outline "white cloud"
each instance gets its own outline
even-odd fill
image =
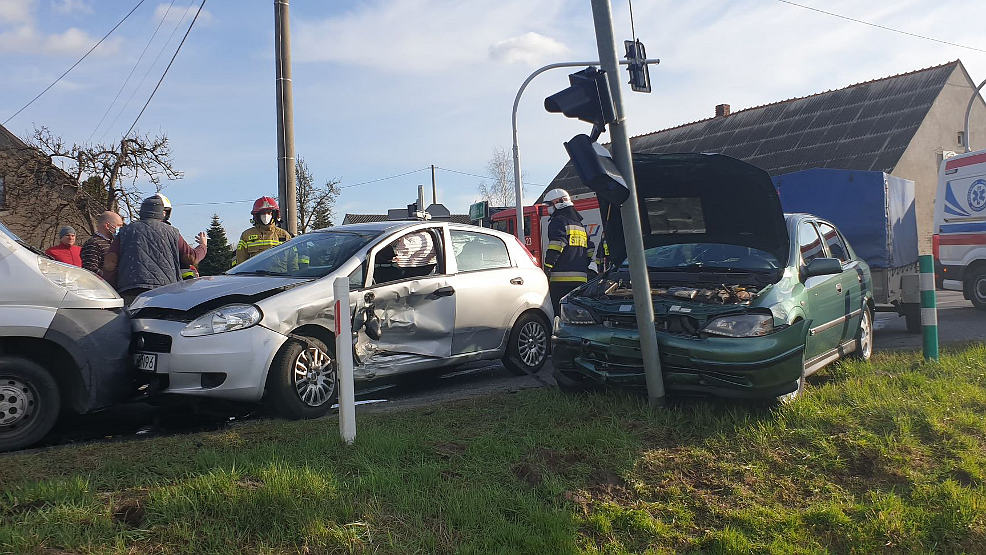
[[[557,59],[569,49],[559,41],[535,32],[527,32],[527,33],[497,42],[490,46],[489,51],[490,56],[493,60],[514,63],[518,62],[533,65],[546,59]]]
[[[81,29],[72,27],[60,33],[44,34],[40,32],[32,24],[26,24],[4,31],[0,31],[0,53],[16,53],[58,55],[82,55],[98,40]],[[110,39],[103,42],[93,55],[111,55],[118,51],[121,43],[119,39]]]
[[[194,2],[186,5],[178,4],[162,3],[157,6],[153,18],[156,23],[164,18],[164,25],[175,25],[181,23],[185,25],[189,24],[195,15],[198,8],[199,4]],[[212,13],[208,10],[203,8],[196,21],[196,25],[206,24],[212,21]]]
[[[68,14],[76,12],[85,13],[93,13],[93,10],[89,3],[84,0],[53,0],[52,6],[55,11],[64,14]]]
[[[0,0],[0,24],[5,23],[24,23],[31,20],[34,7],[34,0]]]
[[[299,20],[295,26],[295,60],[299,62],[328,62],[366,66],[396,72],[433,73],[451,70],[460,71],[467,66],[489,61],[490,45],[529,30],[531,21],[553,21],[563,4],[563,0],[473,0],[469,2],[451,2],[435,0],[395,0],[388,2],[378,0],[332,17],[313,21]]]

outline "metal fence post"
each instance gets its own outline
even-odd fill
[[[922,255],[919,257],[920,277],[921,318],[923,337],[923,354],[926,359],[939,360],[939,350],[937,316],[934,265],[933,255]]]
[[[338,277],[334,279],[333,288],[335,303],[335,351],[338,382],[339,424],[341,438],[345,443],[352,444],[356,435],[355,404],[353,368],[353,355],[352,330],[349,300],[350,286],[348,277]]]

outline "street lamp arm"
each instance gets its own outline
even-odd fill
[[[527,77],[520,87],[515,97],[512,112],[512,146],[515,186],[516,222],[516,235],[521,242],[526,245],[524,232],[523,209],[523,189],[521,179],[517,119],[518,106],[523,93],[528,85],[535,77],[548,70],[565,67],[596,66],[600,65],[600,61],[573,61],[555,63],[546,65],[536,70]],[[660,64],[660,59],[645,59],[644,64]],[[630,60],[619,60],[620,65],[628,65]]]
[[[965,152],[971,152],[970,139],[970,121],[971,111],[975,100],[979,95],[980,90],[986,85],[986,80],[983,80],[972,94],[967,107],[965,118],[965,126],[963,140],[965,148]]]

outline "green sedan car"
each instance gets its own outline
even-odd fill
[[[872,351],[873,296],[870,271],[833,224],[809,214],[784,214],[768,173],[736,159],[716,154],[635,155],[634,162],[644,241],[665,388],[671,393],[753,399],[791,399],[803,390],[805,377],[834,361],[850,355],[868,360]],[[605,384],[635,387],[645,386],[638,330],[618,208],[601,203],[601,214],[611,214],[604,224],[610,255],[610,268],[563,299],[553,338],[553,361],[558,384],[565,389],[574,390]]]

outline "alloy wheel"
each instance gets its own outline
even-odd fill
[[[986,304],[986,276],[980,276],[975,279],[973,286],[973,293],[980,303]]]
[[[329,354],[318,348],[310,346],[300,352],[295,359],[293,377],[295,388],[300,400],[310,407],[317,407],[323,405],[332,398],[336,387],[335,366]]]
[[[865,360],[869,359],[872,353],[873,337],[873,330],[871,318],[869,310],[864,308],[860,324],[860,344],[858,347],[860,351],[861,357]]]
[[[24,424],[30,420],[36,412],[38,396],[31,385],[14,377],[0,377],[0,428],[6,428],[13,429]]]
[[[547,354],[547,333],[543,324],[539,321],[529,321],[522,327],[518,336],[518,342],[517,349],[520,358],[526,366],[531,367],[537,366],[543,361]]]

